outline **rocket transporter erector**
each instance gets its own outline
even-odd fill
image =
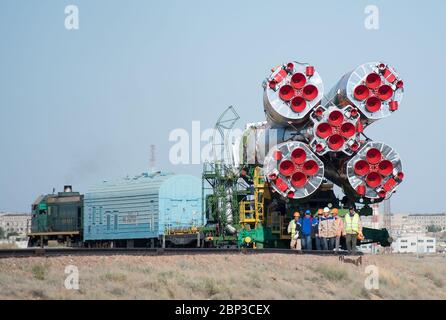
[[[403,96],[404,84],[394,68],[382,62],[367,63],[344,75],[326,95],[321,77],[313,65],[293,61],[273,68],[271,73],[263,83],[264,93],[263,98],[266,121],[248,126],[244,134],[241,144],[243,154],[241,163],[254,163],[263,167],[263,175],[274,191],[287,198],[294,199],[303,199],[317,191],[325,178],[339,186],[348,197],[363,203],[378,202],[389,198],[404,178],[400,157],[393,148],[381,142],[374,142],[362,134],[369,125],[378,120],[387,117],[398,109]]]

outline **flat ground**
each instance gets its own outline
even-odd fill
[[[377,255],[363,256],[362,266],[341,262],[334,256],[325,256],[269,254],[250,255],[234,254],[229,255],[159,256],[110,256],[30,258],[16,258],[0,259],[0,299],[446,299],[446,256],[426,256],[418,259],[414,256],[396,255]],[[76,265],[79,271],[79,290],[67,290],[63,284],[67,276],[64,269],[69,265]],[[365,271],[368,265],[375,265],[379,273],[379,289],[367,290],[363,284],[368,275]]]

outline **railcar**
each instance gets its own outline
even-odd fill
[[[199,228],[205,224],[202,207],[201,179],[188,175],[177,175],[160,172],[146,173],[133,177],[129,177],[116,181],[105,181],[91,188],[85,193],[84,206],[84,244],[89,247],[142,247],[197,246],[200,242]]]

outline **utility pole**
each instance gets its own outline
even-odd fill
[[[380,229],[379,228],[380,219],[379,204],[372,204],[373,214],[371,218],[372,224],[372,228],[376,229]],[[377,252],[377,245],[379,244],[373,243],[371,245],[371,252],[372,254],[376,254]]]
[[[391,224],[391,206],[390,199],[386,199],[388,200],[384,200],[384,212],[383,221],[384,227],[388,232],[390,237],[392,235]],[[391,247],[389,249],[391,252]]]
[[[155,155],[156,150],[156,146],[152,144],[151,146],[150,144],[150,152],[149,167],[150,171],[155,171],[156,160]]]
[[[384,228],[386,228],[390,235],[391,229],[391,206],[390,199],[388,199],[384,201]]]
[[[417,231],[416,240],[416,258],[419,259],[419,251],[418,246],[419,244],[418,233]]]

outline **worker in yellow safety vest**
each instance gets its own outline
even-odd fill
[[[291,237],[290,248],[293,249],[297,250],[301,250],[301,225],[299,224],[299,220],[300,214],[296,211],[293,215],[294,219],[289,222],[287,230]]]
[[[358,237],[362,235],[362,228],[360,219],[359,214],[355,212],[353,205],[349,209],[349,213],[345,215],[344,222],[344,233],[346,237],[346,243],[348,252],[352,254],[356,254],[356,246]]]

